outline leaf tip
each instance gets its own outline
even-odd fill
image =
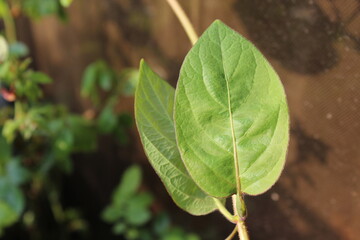
[[[219,26],[224,26],[225,25],[226,27],[226,24],[222,21],[220,19],[216,19],[212,24],[212,25]]]
[[[213,23],[214,24],[223,24],[223,23],[220,19],[216,19]]]
[[[144,64],[146,64],[145,60],[143,59],[145,58],[141,58],[140,61],[139,66],[140,70]]]

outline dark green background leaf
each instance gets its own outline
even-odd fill
[[[141,169],[137,166],[136,165],[127,169],[123,175],[122,178],[120,185],[119,185],[114,194],[114,198],[113,200],[115,204],[116,205],[120,206],[131,198],[133,194],[137,191],[140,186],[142,178]]]

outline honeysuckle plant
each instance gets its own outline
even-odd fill
[[[184,59],[175,89],[153,72],[143,59],[140,64],[140,74],[135,96],[135,115],[137,125],[145,152],[151,164],[161,179],[175,203],[184,210],[193,215],[206,215],[218,209],[230,222],[235,224],[234,230],[227,239],[232,239],[238,231],[240,240],[249,240],[245,224],[246,210],[244,195],[258,195],[268,190],[277,180],[284,166],[289,135],[289,120],[287,103],[285,93],[279,77],[266,59],[254,45],[217,19],[198,39],[189,22],[175,1],[168,0],[178,16],[194,45]],[[224,204],[227,198],[232,198],[233,206],[233,213],[228,212]]]

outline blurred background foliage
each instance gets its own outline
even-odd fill
[[[89,64],[84,70],[80,92],[81,96],[89,101],[89,107],[81,114],[71,112],[66,106],[48,101],[42,89],[53,82],[52,78],[43,72],[34,70],[29,48],[17,39],[16,18],[21,16],[36,20],[49,15],[54,15],[63,22],[67,19],[65,8],[71,4],[72,0],[0,0],[0,15],[2,25],[0,40],[0,207],[0,239],[7,239],[77,239],[91,239],[88,221],[80,208],[65,206],[62,185],[66,176],[73,173],[74,154],[80,153],[90,155],[98,151],[99,139],[105,136],[110,137],[120,145],[126,146],[129,140],[128,132],[133,123],[132,114],[116,109],[121,96],[132,96],[134,92],[138,73],[137,69],[129,68],[115,70],[104,60],[99,59]],[[174,227],[166,211],[156,213],[151,209],[155,199],[149,191],[141,189],[142,181],[142,174],[140,166],[133,166],[124,172],[118,187],[114,191],[111,203],[98,218],[112,226],[114,236],[127,239],[199,240],[196,235],[188,233],[179,227]]]

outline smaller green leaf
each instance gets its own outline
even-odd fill
[[[127,222],[132,225],[139,226],[143,225],[150,220],[151,216],[151,212],[148,209],[140,207],[140,208],[137,207],[133,205],[129,205],[125,212],[124,216]]]
[[[182,161],[176,144],[173,117],[174,94],[175,90],[167,82],[163,80],[155,73],[151,69],[144,61],[141,60],[139,80],[135,96],[135,110],[136,122],[145,151],[151,164],[163,182],[165,186],[175,203],[184,210],[194,215],[202,215],[207,214],[215,210],[216,206],[212,198],[203,192],[194,182],[190,177]]]
[[[118,124],[123,126],[126,127],[131,127],[133,123],[133,119],[130,114],[124,113],[123,113],[118,116]]]
[[[60,0],[61,5],[64,7],[68,7],[72,4],[73,0]]]
[[[151,194],[145,192],[143,193],[139,193],[131,198],[132,199],[128,202],[128,206],[135,208],[147,208],[152,204],[153,200],[153,198]]]
[[[189,234],[186,236],[186,240],[200,240],[200,238],[195,234],[191,234],[193,233]]]
[[[25,11],[28,16],[35,18],[40,18],[40,17],[52,14],[58,13],[59,9],[60,7],[61,9],[61,5],[59,5],[58,0],[27,0],[23,2],[23,6]]]
[[[114,202],[116,206],[121,206],[137,191],[140,186],[142,178],[141,168],[135,165],[126,170],[123,175],[120,183],[113,196],[113,202]]]
[[[65,154],[66,155],[67,155],[71,152],[74,142],[74,138],[72,132],[69,130],[71,129],[64,129],[64,130],[60,132],[55,141],[55,148],[56,152],[55,154],[60,157]]]
[[[124,233],[127,227],[126,224],[125,224],[121,222],[116,224],[115,224],[112,230],[115,235],[119,235]]]
[[[96,84],[97,72],[97,68],[95,64],[93,64],[95,63],[91,64],[86,68],[83,76],[81,92],[82,96],[88,97],[93,94],[95,94]]]
[[[77,152],[88,152],[96,150],[97,144],[97,131],[92,122],[82,117],[74,115],[69,115],[66,120],[66,122],[73,135],[73,142],[72,151]]]
[[[20,122],[15,120],[7,120],[4,125],[2,130],[2,134],[5,138],[8,141],[6,142],[12,143],[16,136],[17,129],[19,128],[20,124]]]
[[[164,240],[184,240],[185,238],[185,234],[183,230],[177,227],[173,228],[164,235],[161,239]]]
[[[171,223],[170,222],[169,216],[165,213],[162,213],[157,216],[156,217],[154,223],[154,230],[156,234],[161,236],[162,235],[169,229]]]
[[[1,164],[5,163],[10,159],[11,155],[11,147],[1,133],[0,134],[0,167],[1,165]]]
[[[145,230],[141,230],[141,235],[140,233],[139,239],[144,240],[153,240],[154,238],[152,234],[150,229],[143,229]]]
[[[120,144],[127,144],[128,142],[128,137],[125,127],[121,125],[117,125],[113,132],[114,136],[116,137]]]
[[[47,84],[52,82],[52,79],[47,75],[41,72],[32,72],[30,75],[30,79],[36,83],[43,84]]]
[[[127,69],[123,71],[122,71],[120,75],[121,81],[124,81],[122,92],[125,96],[133,96],[135,92],[139,77],[139,71],[136,69]]]
[[[28,170],[21,165],[21,163],[20,159],[11,159],[13,160],[9,161],[6,167],[6,172],[7,178],[11,184],[12,184],[17,186],[25,182],[30,178],[30,174]]]
[[[11,65],[11,62],[9,61],[7,61],[3,63],[0,66],[0,77],[5,77],[8,73],[10,69]]]
[[[16,222],[19,216],[18,215],[6,202],[0,200],[0,235],[1,237],[2,230],[7,227],[10,226]]]
[[[139,238],[140,234],[139,230],[134,228],[132,228],[128,230],[125,235],[127,240],[134,240]]]
[[[0,178],[0,201],[2,201],[8,204],[12,209],[14,211],[18,214],[21,214],[25,206],[25,201],[24,196],[20,188],[11,182],[11,180],[6,176],[4,177]]]
[[[14,42],[16,43],[12,43],[9,47],[9,54],[12,58],[13,57],[19,58],[27,56],[29,54],[29,50],[27,46],[23,43],[19,42]]]
[[[98,127],[100,132],[106,134],[112,132],[115,128],[117,124],[117,116],[114,112],[114,110],[112,104],[106,106],[101,113],[98,119]]]
[[[109,206],[103,211],[101,216],[104,221],[110,223],[112,223],[118,220],[124,215],[124,211],[119,207],[111,205],[112,206]]]
[[[109,69],[105,69],[105,70],[101,72],[99,82],[100,87],[104,90],[107,91],[111,90],[113,81],[113,77],[114,77],[112,73]]]
[[[8,8],[7,3],[4,1],[0,1],[0,17],[3,18],[6,14],[8,10],[7,10]]]

